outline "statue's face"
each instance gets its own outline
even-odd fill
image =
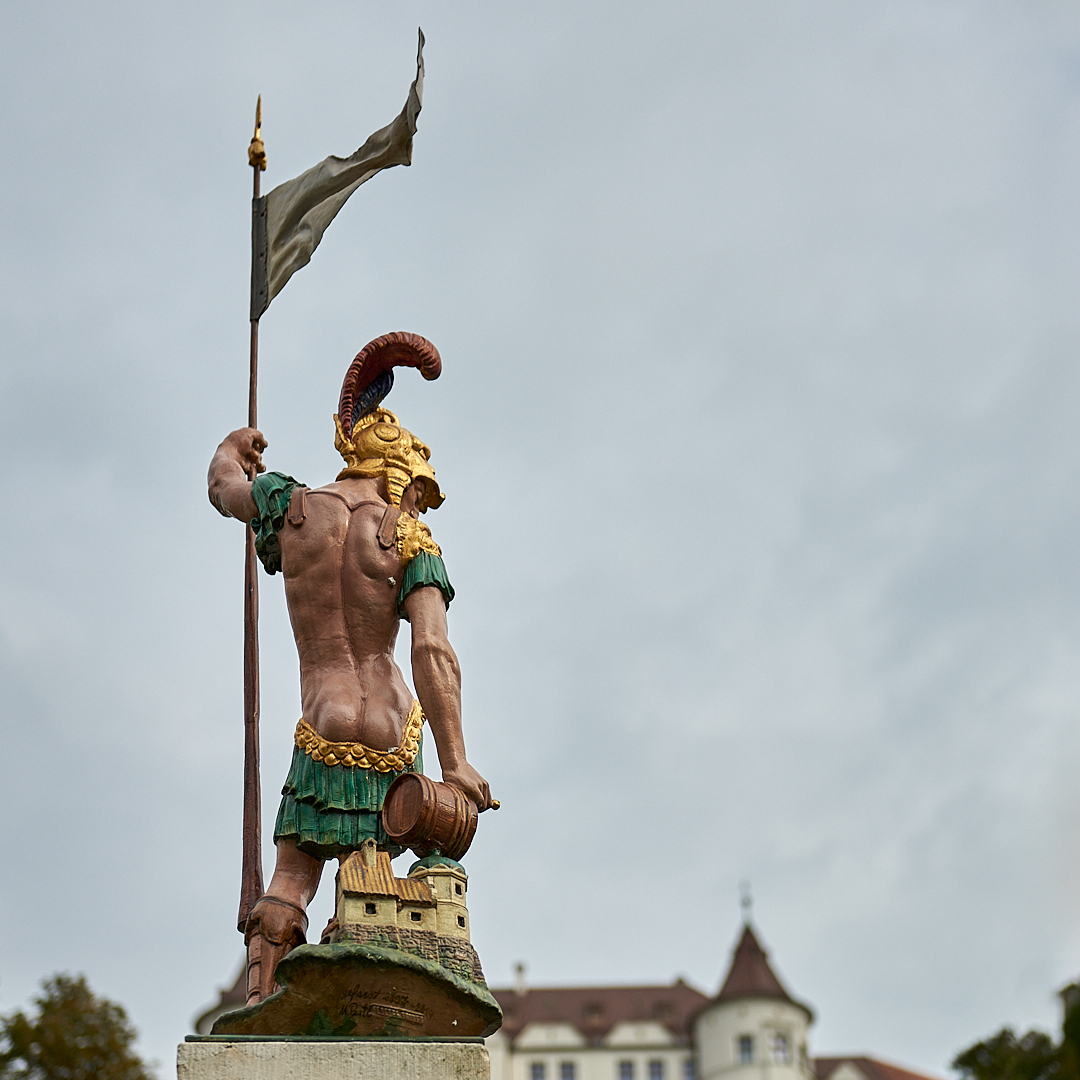
[[[425,498],[420,505],[421,509],[436,508],[441,505],[444,499],[430,463],[431,450],[428,446],[409,432],[410,447],[407,455],[409,472],[413,480],[424,480]]]

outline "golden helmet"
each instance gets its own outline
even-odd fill
[[[425,379],[436,379],[441,372],[441,358],[433,345],[420,335],[401,332],[381,336],[369,343],[355,358],[346,374],[334,419],[336,429],[335,446],[347,462],[337,479],[353,476],[374,478],[384,475],[391,504],[399,505],[405,489],[416,479],[424,480],[425,494],[418,509],[422,512],[440,506],[444,499],[430,463],[430,448],[400,424],[396,415],[379,406],[393,385],[393,367],[408,366],[419,368]]]

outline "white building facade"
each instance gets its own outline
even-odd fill
[[[491,1061],[491,1080],[692,1080],[696,1075],[696,1063],[688,1038],[681,1037],[662,1021],[638,1018],[617,1020],[600,1034],[594,1021],[585,1032],[576,1024],[552,1019],[530,1019],[513,1036],[504,1028],[487,1040]],[[633,991],[651,1007],[660,995],[673,993],[674,987],[604,988]],[[574,994],[578,991],[531,991],[525,993],[543,995],[548,1006],[558,1003],[557,995]]]
[[[487,1040],[491,1061],[491,1080],[929,1080],[917,1074],[864,1056],[811,1058],[808,1037],[814,1014],[808,1006],[792,998],[771,968],[752,928],[746,924],[734,951],[729,968],[717,996],[710,998],[680,980],[671,986],[560,988],[492,990],[504,1011],[504,1026]]]

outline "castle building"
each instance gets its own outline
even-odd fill
[[[791,996],[773,970],[750,924],[745,924],[718,994],[711,998],[680,980],[667,986],[528,988],[522,983],[517,988],[492,990],[505,1014],[502,1028],[487,1039],[491,1062],[491,1080],[926,1080],[930,1078],[866,1056],[811,1057],[807,1035],[814,1018],[811,1008]]]
[[[350,926],[421,931],[469,941],[468,915],[466,904],[467,876],[459,864],[447,862],[425,865],[422,860],[405,879],[395,877],[388,853],[377,850],[374,841],[368,840],[342,864],[336,879],[336,916],[341,926]]]
[[[323,935],[324,943],[360,943],[401,950],[433,961],[463,979],[482,984],[484,979],[480,961],[470,942],[468,913],[466,904],[467,876],[463,868],[454,861],[433,856],[415,863],[406,878],[395,878],[388,853],[377,850],[374,840],[367,840],[341,864],[336,881],[336,912],[334,922]]]

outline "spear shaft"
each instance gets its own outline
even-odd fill
[[[252,909],[264,892],[261,853],[261,791],[259,757],[260,698],[258,620],[259,608],[257,564],[254,533],[250,526],[246,529],[245,548],[244,638],[244,768],[242,878],[237,930],[243,933]],[[248,427],[257,428],[258,316],[250,321]],[[255,133],[248,150],[249,162],[253,169],[253,205],[257,205],[260,195],[260,176],[266,165],[265,149],[261,137],[261,94],[257,103]],[[256,478],[256,470],[252,466],[247,473],[250,481]]]

